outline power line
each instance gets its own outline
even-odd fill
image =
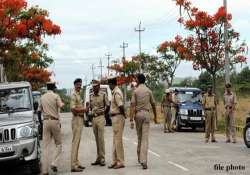
[[[100,77],[101,75],[100,79],[102,79],[102,68],[104,67],[102,61],[101,57],[100,59],[100,63],[98,67],[100,68],[100,72],[101,74]]]
[[[123,55],[122,60],[125,61],[125,50],[128,46],[128,43],[126,43],[123,41],[122,45],[119,47],[123,49]]]
[[[105,54],[106,58],[107,56],[108,62],[108,75],[109,77],[110,70],[109,66],[110,68],[110,57],[113,55],[110,53]]]
[[[141,32],[144,32],[145,30],[145,28],[142,28],[141,25],[141,20],[138,27],[139,28],[135,28],[135,32],[138,32],[139,36],[139,53],[141,56]]]

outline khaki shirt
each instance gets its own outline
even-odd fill
[[[116,86],[112,92],[112,96],[111,107],[111,114],[120,114],[120,110],[119,107],[124,105],[123,98],[123,94],[121,90],[120,90],[118,86]]]
[[[173,103],[171,95],[167,96],[165,95],[163,98],[161,103],[163,107],[170,107],[174,104]]]
[[[229,95],[227,92],[224,94],[224,103],[225,107],[234,107],[237,103],[236,95],[231,92]]]
[[[49,90],[48,92],[43,95],[42,95],[40,103],[40,107],[39,107],[43,114],[44,119],[52,117],[52,118],[59,119],[59,117],[60,105],[61,107],[63,103],[62,102],[60,96],[52,91]]]
[[[70,98],[70,108],[71,110],[75,108],[80,107],[80,108],[83,107],[83,101],[80,95],[81,93],[74,90],[74,91]],[[77,116],[83,116],[83,114],[77,114]]]
[[[133,94],[131,101],[131,103],[134,103],[136,107],[136,111],[145,110],[149,111],[151,107],[150,104],[152,105],[155,104],[155,101],[151,90],[143,84],[140,84],[136,89]]]
[[[99,92],[97,95],[93,94],[90,95],[90,109],[92,110],[93,114],[98,115],[103,115],[105,111],[106,106],[109,106],[109,102],[108,98],[106,94],[100,91]]]
[[[210,97],[208,93],[206,93],[203,98],[202,101],[202,105],[203,103],[204,108],[215,108],[216,105],[215,96],[213,93]]]

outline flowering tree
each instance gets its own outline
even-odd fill
[[[166,41],[161,44],[160,45],[157,50],[157,52],[161,54],[161,61],[162,63],[158,65],[162,65],[162,70],[163,68],[162,75],[162,79],[167,81],[168,87],[172,86],[175,73],[175,72],[181,61],[181,59],[179,59],[179,56],[177,50],[178,50],[183,47],[182,46],[181,40],[179,36],[178,36],[172,41]]]
[[[207,12],[199,10],[198,8],[192,6],[191,2],[188,0],[174,0],[179,7],[180,5],[180,12],[181,16],[178,20],[178,22],[185,26],[186,29],[194,33],[186,38],[179,37],[179,41],[180,45],[176,49],[178,54],[181,59],[191,61],[193,62],[193,69],[198,70],[205,69],[212,76],[213,80],[213,86],[215,91],[216,87],[216,79],[217,73],[224,69],[225,59],[224,60],[225,50],[227,50],[230,54],[230,63],[232,67],[234,64],[246,62],[246,57],[244,56],[246,51],[246,46],[245,42],[239,42],[239,33],[235,32],[230,23],[232,19],[232,15],[226,12],[224,7],[220,7],[216,13],[210,16]],[[224,41],[224,24],[227,23],[228,27],[228,44],[229,45],[225,46]],[[185,17],[182,16],[183,12],[188,15]]]
[[[1,0],[0,3],[0,60],[1,64],[3,64],[8,81],[14,81],[25,80],[30,81],[35,89],[39,87],[47,81],[48,81],[51,73],[45,69],[54,61],[46,54],[48,47],[46,43],[44,43],[43,38],[46,36],[56,35],[61,33],[60,27],[56,25],[48,18],[49,16],[47,11],[39,8],[38,6],[28,8],[26,0]]]

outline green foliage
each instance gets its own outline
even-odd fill
[[[64,104],[64,106],[61,111],[62,112],[70,112],[70,98],[71,97],[67,96],[67,90],[65,89],[58,89],[56,92],[58,93],[62,100]]]

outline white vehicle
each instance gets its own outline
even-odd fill
[[[26,82],[18,82],[16,83],[1,83],[0,86],[0,166],[4,166],[5,164],[20,163],[28,164],[31,170],[32,174],[40,174],[40,160],[41,154],[39,136],[38,129],[37,120],[34,114],[35,108],[33,105],[33,102],[30,83]]]
[[[111,90],[109,87],[109,85],[100,85],[100,91],[105,93],[107,96],[110,103],[111,104],[112,95]],[[86,103],[89,103],[90,101],[90,95],[94,93],[93,92],[92,86],[87,86],[84,96],[85,100],[84,101],[84,107],[86,107]],[[90,111],[87,115],[86,113],[84,117],[84,122],[85,126],[92,126],[92,116]],[[110,117],[110,115],[105,115],[106,122],[106,126],[110,126],[112,125]]]

